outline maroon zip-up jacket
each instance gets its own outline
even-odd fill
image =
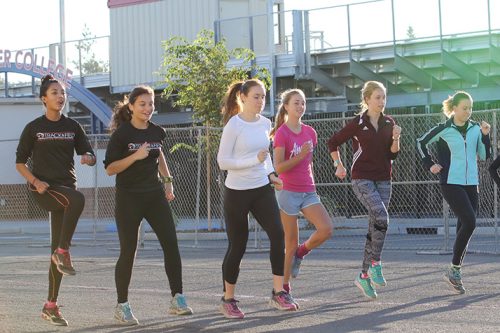
[[[387,115],[381,114],[378,121],[378,131],[373,127],[366,112],[365,111],[353,119],[343,128],[338,132],[334,133],[328,141],[329,152],[338,151],[338,147],[349,139],[353,139],[353,161],[351,171],[351,179],[366,179],[375,181],[386,180],[391,180],[392,162],[397,156],[398,152],[394,153],[389,150],[393,142],[392,137],[392,132],[395,121]]]

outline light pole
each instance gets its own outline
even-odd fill
[[[65,17],[64,0],[59,0],[60,22],[60,37],[59,58],[59,63],[66,68],[66,64],[65,43]],[[64,110],[64,114],[68,114],[69,110],[69,100],[67,100]]]
[[[64,0],[59,0],[60,21],[60,37],[59,58],[59,63],[64,66],[66,65],[65,52],[65,15],[64,4]]]
[[[268,50],[270,59],[269,68],[270,73],[271,77],[270,98],[270,112],[271,116],[275,116],[275,86],[276,82],[274,72],[274,66],[275,68],[274,59],[275,61],[274,54],[274,24],[273,20],[274,0],[267,0],[268,26]]]

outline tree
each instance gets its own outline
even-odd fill
[[[167,87],[163,91],[165,98],[177,94],[175,105],[193,107],[193,120],[208,126],[220,126],[221,117],[220,110],[221,102],[228,86],[234,81],[247,79],[251,71],[253,77],[257,77],[264,81],[267,87],[270,85],[270,77],[268,71],[264,68],[259,67],[254,64],[255,55],[250,49],[242,48],[227,50],[224,40],[216,43],[214,39],[214,32],[207,30],[202,30],[194,41],[190,42],[181,37],[173,37],[163,42],[164,54],[160,72]],[[241,65],[228,66],[229,61],[233,58],[242,60]]]
[[[406,35],[407,33],[407,38],[411,40],[411,39],[415,39],[416,37],[415,32],[414,34],[414,30],[412,26],[409,26],[407,29]]]
[[[82,40],[79,40],[77,45],[75,46],[79,53],[79,61],[72,61],[75,67],[80,71],[80,75],[87,74],[109,72],[109,62],[96,59],[96,56],[92,49],[96,41],[96,35],[93,36],[90,30],[85,23],[82,35]]]
[[[228,86],[234,81],[247,79],[251,73],[260,79],[269,87],[270,83],[270,74],[265,68],[258,67],[255,63],[255,54],[250,49],[240,48],[232,50],[227,49],[224,40],[215,43],[213,31],[201,30],[193,42],[181,37],[173,37],[163,42],[164,54],[159,74],[166,85],[163,94],[166,98],[176,95],[174,105],[193,107],[193,122],[202,123],[206,128],[204,142],[198,142],[196,149],[202,149],[206,150],[207,176],[208,224],[210,230],[210,188],[211,178],[210,161],[211,151],[217,147],[211,145],[211,141],[217,140],[220,134],[209,130],[210,127],[221,127],[221,103]],[[227,65],[231,59],[239,59],[241,64],[233,66]]]

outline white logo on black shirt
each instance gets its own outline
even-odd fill
[[[148,144],[148,150],[161,150],[162,146],[162,144],[158,142],[151,142],[149,143]],[[128,146],[129,151],[136,151],[145,143],[129,143]]]
[[[44,140],[65,140],[70,141],[74,140],[75,134],[74,132],[40,132],[36,134],[37,140],[41,141]]]

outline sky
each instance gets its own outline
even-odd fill
[[[59,0],[2,0],[2,12],[10,15],[2,15],[0,22],[0,48],[12,50],[45,46],[59,41]],[[65,0],[66,41],[81,39],[85,24],[95,36],[109,36],[109,11],[106,0]],[[428,36],[440,31],[437,16],[437,0],[395,0],[395,6],[398,14],[396,18],[396,29],[400,34],[404,34],[409,26],[413,28],[417,36]],[[487,0],[441,0],[442,5],[444,33],[453,33],[462,30],[481,30],[487,28],[486,6]],[[351,6],[351,22],[361,21],[358,30],[358,35],[365,35],[388,34],[392,38],[392,30],[390,12],[390,0],[377,3]],[[310,16],[313,23],[312,30],[325,31],[338,23],[337,35],[346,36],[346,22],[345,7],[340,7],[335,9],[311,11]],[[329,7],[366,1],[358,0],[285,0],[285,6],[287,10]],[[500,13],[500,0],[490,0],[492,13]],[[500,30],[500,15],[493,15],[493,27]],[[370,34],[366,34],[368,25]]]
[[[0,49],[14,50],[46,46],[59,41],[59,0],[2,0],[2,16],[0,20]],[[347,45],[347,22],[346,7],[341,5],[367,1],[357,0],[285,0],[285,10],[320,8],[336,6],[340,7],[321,10],[310,10],[311,31],[324,32],[325,47],[332,45]],[[368,3],[350,6],[351,32],[351,44],[369,43],[371,39],[392,40],[391,0]],[[109,11],[106,0],[65,0],[66,41],[81,39],[84,26],[88,27],[93,36],[109,36]],[[416,37],[439,35],[439,28],[437,0],[395,0],[397,39],[404,38],[408,27],[412,27]],[[443,34],[449,34],[487,29],[486,0],[441,0],[443,17]],[[500,30],[500,15],[495,13],[500,13],[500,0],[489,0],[491,5],[492,27]],[[66,47],[74,52],[74,47]]]
[[[2,0],[2,16],[0,20],[0,48],[12,50],[46,46],[52,43],[56,43],[60,40],[59,27],[59,0]],[[66,41],[82,39],[82,32],[86,23],[93,35],[104,36],[109,35],[109,11],[106,0],[65,0]]]

